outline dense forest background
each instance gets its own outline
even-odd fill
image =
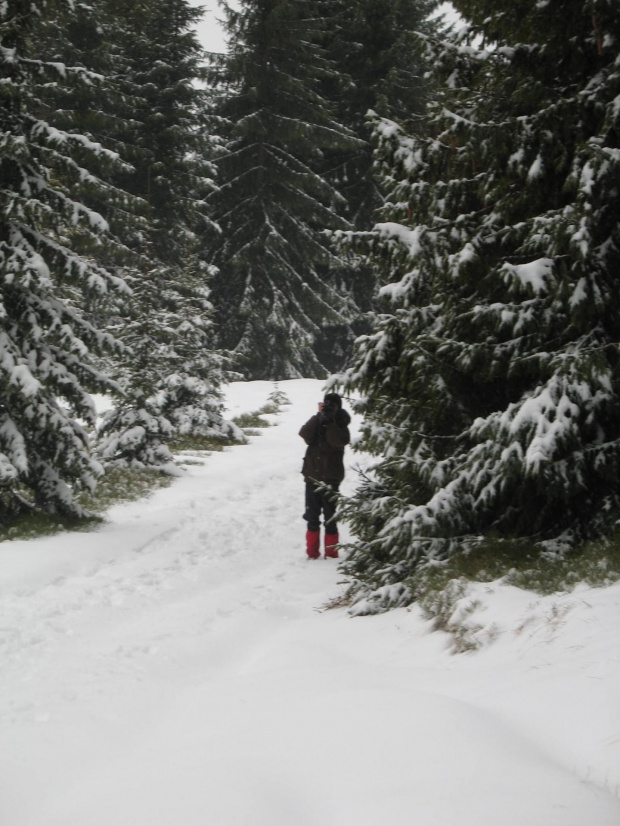
[[[365,423],[361,447],[378,458],[371,474],[343,509],[359,537],[344,566],[368,605],[378,608],[411,600],[414,571],[494,537],[545,555],[562,554],[589,539],[613,535],[620,515],[619,304],[620,234],[620,9],[614,0],[519,0],[503,10],[488,0],[455,0],[462,21],[452,31],[436,14],[433,0],[244,0],[223,10],[229,47],[225,55],[204,54],[195,32],[201,12],[182,0],[6,0],[0,9],[0,521],[24,512],[49,511],[77,519],[87,515],[79,497],[111,466],[172,468],[171,442],[182,435],[227,440],[242,436],[223,416],[220,387],[233,376],[249,379],[327,378],[356,397]],[[111,396],[114,408],[97,424],[93,393]]]

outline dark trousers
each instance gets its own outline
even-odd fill
[[[306,480],[305,487],[305,509],[304,517],[308,524],[308,531],[320,531],[320,516],[322,511],[326,534],[338,534],[338,528],[334,516],[336,509],[338,490],[338,484],[330,484],[328,489]]]

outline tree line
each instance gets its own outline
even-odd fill
[[[410,69],[419,62],[409,35],[430,8],[426,0],[390,0],[379,9],[367,0],[352,5],[338,0],[247,0],[236,10],[225,8],[230,47],[226,56],[204,55],[194,30],[201,13],[183,0],[8,0],[0,5],[0,281],[0,501],[5,517],[15,510],[36,508],[78,517],[84,514],[73,495],[81,489],[92,490],[104,466],[115,463],[170,468],[169,441],[180,433],[236,439],[240,432],[223,418],[220,388],[231,376],[274,379],[323,375],[343,365],[372,302],[373,276],[369,270],[359,279],[357,261],[333,248],[326,232],[366,221],[378,199],[363,116],[369,102],[389,113],[402,104],[420,109],[416,72],[398,70],[401,53],[410,54]],[[92,393],[110,395],[115,405],[97,424]]]
[[[462,21],[452,29],[434,17],[431,0],[245,0],[224,11],[229,46],[225,55],[204,55],[193,31],[200,13],[181,0],[8,1],[1,4],[0,157],[0,482],[4,509],[23,499],[31,506],[79,515],[73,492],[93,486],[104,465],[119,462],[168,467],[172,435],[182,432],[236,438],[222,414],[220,387],[231,375],[267,379],[328,376],[357,397],[364,422],[360,447],[376,457],[373,469],[343,509],[357,538],[343,565],[365,610],[379,610],[414,598],[416,571],[496,536],[553,558],[589,538],[611,536],[620,517],[619,465],[620,79],[620,9],[614,0],[519,0],[506,9],[488,0],[453,0]],[[110,394],[115,403],[92,437],[95,392]]]

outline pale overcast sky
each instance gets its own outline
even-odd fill
[[[222,52],[226,51],[226,46],[223,32],[218,22],[218,18],[222,17],[223,13],[216,0],[188,0],[190,5],[196,7],[202,7],[204,10],[204,15],[197,28],[198,36],[203,46],[207,51]]]
[[[226,45],[224,35],[218,20],[223,16],[223,12],[216,0],[188,0],[191,6],[204,8],[204,15],[202,21],[197,28],[198,36],[204,48],[209,51],[222,52],[226,51]],[[445,13],[447,12],[452,19],[458,18],[449,1],[441,5],[440,10]],[[234,0],[230,5],[235,6]]]

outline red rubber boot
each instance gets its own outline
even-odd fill
[[[338,533],[334,534],[326,533],[325,536],[325,558],[338,558],[339,555],[337,546],[339,539]]]
[[[320,531],[306,531],[306,551],[309,559],[316,559],[320,558]]]

